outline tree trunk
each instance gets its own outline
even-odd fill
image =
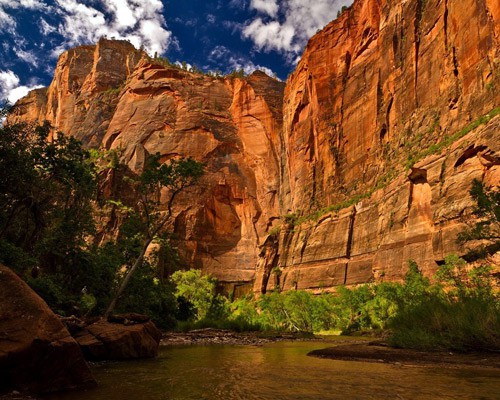
[[[120,285],[118,290],[113,297],[104,315],[107,318],[113,311],[119,298],[122,294],[129,282],[132,276],[137,269],[142,265],[144,258],[146,252],[148,247],[152,240],[148,240],[145,244],[142,250],[140,256],[136,260],[130,269],[129,269]]]

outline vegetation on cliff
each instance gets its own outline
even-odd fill
[[[52,135],[50,124],[41,126],[11,125],[0,129],[0,261],[14,269],[44,298],[52,309],[63,315],[101,315],[107,308],[110,312],[121,295],[118,311],[139,312],[150,314],[161,327],[174,326],[176,306],[172,285],[165,281],[156,267],[154,251],[145,258],[146,250],[153,241],[161,241],[165,248],[169,249],[169,234],[163,229],[172,215],[172,206],[177,195],[197,180],[203,172],[203,165],[190,159],[173,160],[168,163],[160,163],[157,156],[150,157],[143,173],[138,176],[125,171],[126,167],[118,163],[115,153],[96,158],[96,153],[85,150],[78,141],[59,132]],[[111,171],[122,179],[121,184],[127,186],[127,198],[106,197],[103,193],[104,181]],[[166,212],[159,209],[160,192],[165,187],[169,197]],[[110,222],[114,217],[120,221],[118,229]]]

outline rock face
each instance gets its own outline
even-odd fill
[[[317,288],[387,279],[402,279],[407,269],[407,261],[412,258],[430,275],[447,253],[464,251],[455,244],[456,235],[463,227],[464,217],[473,207],[468,192],[473,178],[482,179],[490,185],[498,185],[499,139],[499,119],[490,121],[485,128],[478,128],[457,143],[450,139],[470,124],[500,105],[500,66],[498,5],[486,0],[455,2],[444,0],[360,0],[311,39],[298,66],[287,82],[284,101],[284,137],[290,186],[282,188],[283,210],[301,215],[318,214],[313,220],[281,233],[277,266],[281,268],[281,285],[287,288]],[[413,165],[427,154],[432,154],[431,146],[444,141],[454,144]],[[325,207],[343,203],[355,205],[334,213],[325,212]],[[264,266],[257,272],[266,280],[270,270]]]
[[[140,321],[134,321],[133,318],[123,318],[123,320],[115,320],[111,322],[102,319],[83,327],[74,330],[72,334],[80,346],[84,354],[86,359],[94,361],[105,360],[119,360],[143,358],[152,358],[157,356],[159,343],[161,339],[161,333],[149,319]]]
[[[284,136],[286,143],[290,181],[289,193],[284,195],[288,209],[297,211],[331,204],[374,186],[380,177],[405,162],[415,148],[424,149],[449,134],[453,134],[469,122],[487,113],[500,104],[500,66],[499,39],[494,32],[499,23],[486,0],[467,0],[459,2],[443,0],[364,0],[355,2],[353,6],[311,39],[298,66],[287,82],[284,104]]]
[[[33,92],[19,102],[9,122],[50,120],[56,127],[83,140],[87,145],[116,149],[132,170],[140,172],[147,154],[160,152],[164,160],[178,156],[190,156],[207,164],[207,172],[200,185],[178,199],[173,227],[180,239],[179,248],[185,263],[211,273],[233,288],[251,284],[256,292],[271,286],[312,289],[387,279],[402,279],[408,259],[414,259],[429,275],[448,252],[459,251],[454,241],[466,221],[473,205],[467,193],[473,178],[479,178],[491,185],[498,185],[498,119],[478,119],[500,106],[500,11],[497,0],[356,0],[352,6],[310,40],[302,58],[285,85],[258,72],[245,79],[209,77],[162,65],[124,43],[103,40],[96,46],[83,46],[62,55],[51,87]],[[120,62],[105,63],[112,52]]]
[[[374,281],[388,281],[401,280],[407,271],[408,260],[414,259],[426,275],[432,275],[447,254],[454,253],[463,254],[465,250],[456,243],[457,236],[472,219],[471,213],[474,203],[468,194],[473,179],[482,180],[488,186],[496,186],[500,181],[500,144],[498,139],[500,130],[500,115],[488,124],[475,130],[440,153],[426,158],[416,164],[407,173],[399,175],[387,186],[374,192],[371,196],[339,211],[326,212],[318,218],[303,223],[291,229],[283,229],[275,242],[274,266],[279,268],[279,276],[275,276],[266,263],[258,269],[258,280],[265,282],[268,289],[274,287],[277,280],[281,288],[288,290],[296,288],[321,290],[344,284],[351,285]]]
[[[66,389],[85,388],[95,386],[95,381],[79,347],[57,316],[53,313],[42,299],[37,295],[18,277],[8,268],[0,264],[0,392],[13,389],[30,391],[39,393]]]
[[[95,46],[82,46],[61,55],[52,84],[48,89],[32,92],[18,103],[15,112],[8,118],[11,123],[24,121],[37,122],[47,119],[58,129],[75,136],[90,146],[101,146],[107,149],[115,149],[133,171],[141,171],[147,155],[159,152],[164,160],[179,156],[191,157],[206,164],[206,173],[199,185],[188,193],[182,193],[176,205],[174,227],[181,240],[179,250],[187,264],[209,272],[228,284],[230,290],[241,290],[240,285],[252,286],[260,245],[273,221],[280,217],[279,203],[282,105],[284,84],[258,71],[246,79],[230,78],[218,78],[195,74],[169,66],[140,54],[127,43],[102,40]],[[111,53],[118,53],[112,64],[114,69],[106,70],[104,58]],[[119,67],[120,62],[127,67]]]

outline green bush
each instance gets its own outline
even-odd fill
[[[422,291],[418,291],[411,296],[407,292],[404,298],[412,300],[404,302],[398,313],[391,319],[389,325],[392,330],[390,343],[397,347],[411,348],[424,350],[449,349],[460,351],[465,351],[473,349],[494,350],[500,350],[500,304],[498,294],[494,292],[488,269],[483,267],[473,268],[470,272],[465,271],[465,261],[452,254],[445,259],[445,264],[440,267],[436,275],[437,283],[433,285],[429,285]]]

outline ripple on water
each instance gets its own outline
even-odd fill
[[[256,400],[381,399],[500,399],[500,373],[491,370],[422,368],[399,366],[387,364],[339,361],[308,357],[307,353],[312,350],[326,347],[324,342],[277,342],[258,347],[222,345],[204,346],[189,346],[162,348],[159,358],[152,360],[101,363],[93,366],[94,373],[100,384],[98,389],[84,392],[50,395],[49,400],[236,400]]]

